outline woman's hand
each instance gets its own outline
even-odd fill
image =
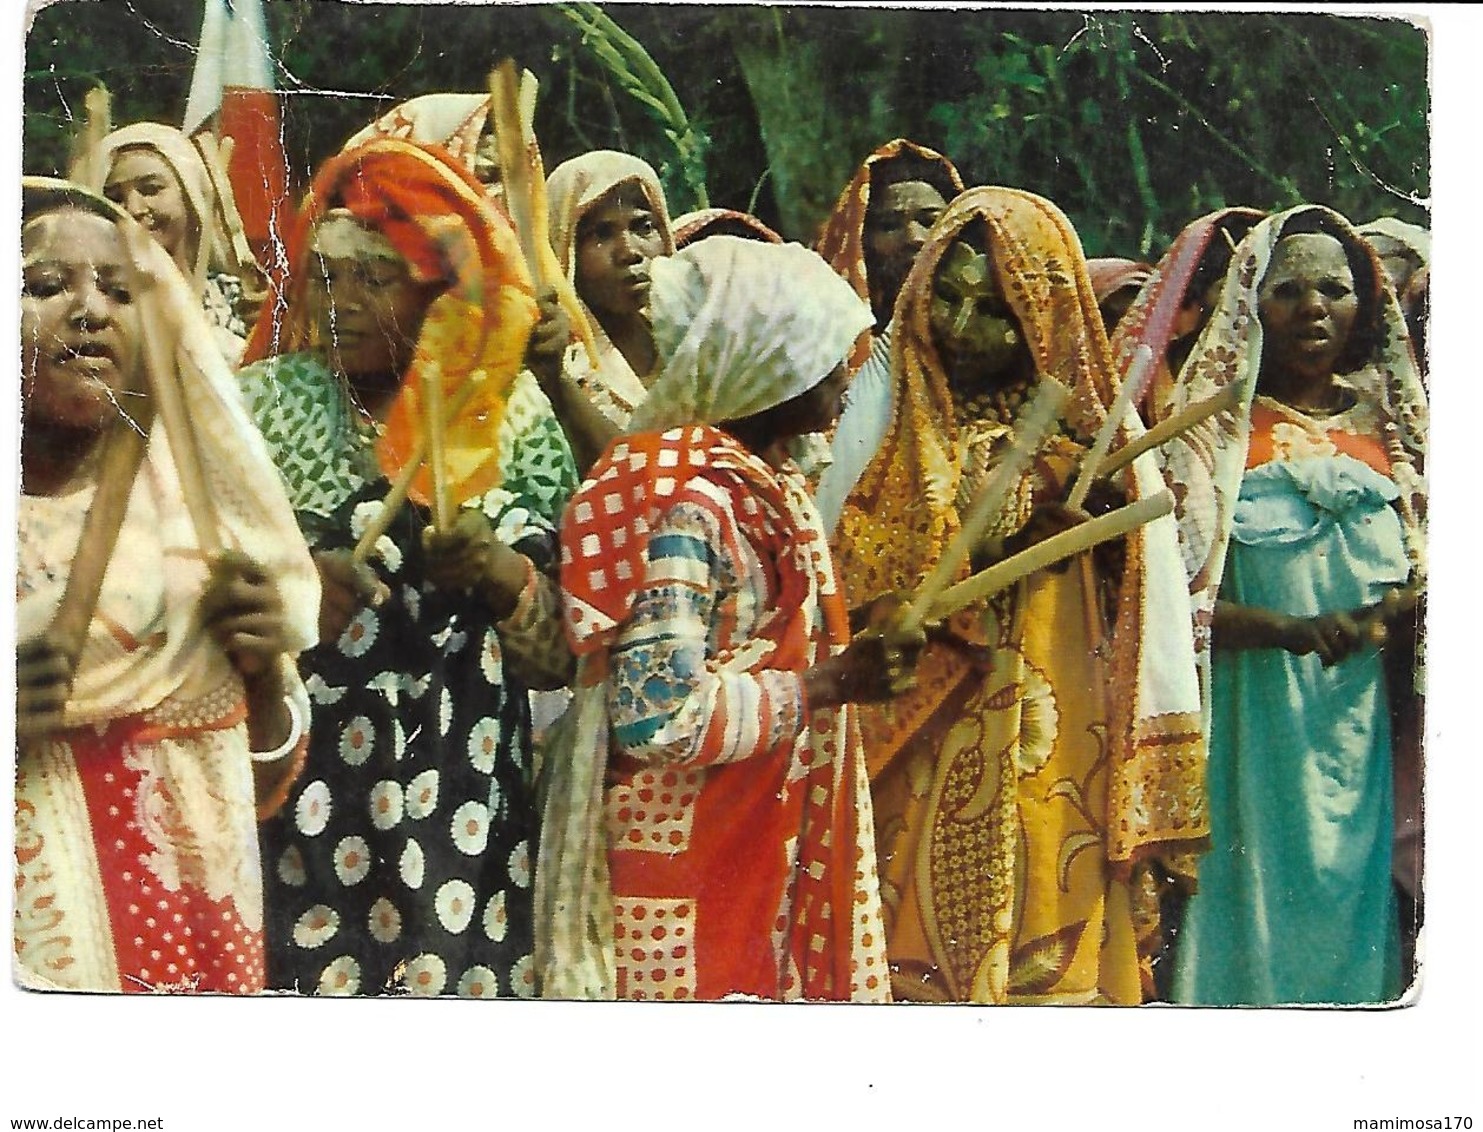
[[[973,566],[978,569],[1023,552],[1057,535],[1074,528],[1089,520],[1091,516],[1085,510],[1057,502],[1037,505],[1032,511],[1025,524],[1016,532],[1003,539],[1001,556],[988,554],[983,562],[975,561]],[[1054,573],[1062,573],[1069,565],[1069,560],[1064,560],[1047,568]]]
[[[41,737],[62,729],[64,710],[75,672],[77,657],[63,644],[47,633],[17,644],[17,737],[23,739]]]
[[[915,668],[927,639],[922,629],[906,630],[897,621],[859,633],[844,651],[807,670],[804,675],[805,694],[810,707],[831,707],[846,703],[862,703],[887,701],[913,688],[916,681]]]
[[[208,579],[200,601],[200,610],[204,627],[222,647],[242,675],[249,678],[261,675],[277,663],[279,657],[289,651],[289,633],[281,596],[268,572],[241,551],[228,550],[219,554],[210,565]]]
[[[1374,640],[1373,633],[1377,626],[1383,635],[1383,623],[1372,619],[1363,611],[1339,612],[1310,617],[1286,617],[1280,628],[1280,647],[1295,655],[1317,654],[1324,667],[1330,667],[1363,648],[1384,642]]]
[[[572,328],[570,319],[558,301],[555,289],[547,287],[536,296],[539,318],[526,347],[525,362],[549,397],[554,400],[553,391],[559,382],[563,357],[571,338]]]
[[[526,558],[500,541],[483,512],[467,509],[460,512],[453,526],[445,532],[429,527],[423,530],[427,577],[442,590],[473,592],[486,603],[497,619],[503,619],[513,613],[529,577]]]
[[[365,563],[355,561],[351,549],[316,551],[313,556],[320,578],[322,594],[318,620],[320,644],[337,641],[362,606],[379,607],[390,595],[390,590]]]

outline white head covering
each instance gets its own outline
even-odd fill
[[[475,172],[480,139],[489,129],[489,93],[462,93],[440,92],[418,96],[398,105],[352,136],[341,149],[348,150],[377,137],[392,136],[443,147],[459,161]]]
[[[660,369],[644,403],[635,410],[631,431],[658,429],[697,422],[713,424],[743,418],[784,403],[816,386],[847,356],[861,333],[874,324],[871,310],[819,255],[797,243],[774,245],[732,236],[716,236],[696,243],[669,257],[655,260],[651,268],[650,306]]]
[[[193,140],[177,129],[160,123],[140,122],[119,129],[103,138],[100,166],[105,179],[123,151],[131,149],[151,149],[170,167],[177,179],[200,232],[194,260],[191,266],[194,286],[198,289],[204,284],[209,267],[238,275],[257,268],[243,231],[229,180],[217,161],[208,161]],[[86,186],[101,192],[102,185]]]
[[[1431,233],[1426,229],[1393,217],[1381,217],[1357,227],[1357,231],[1363,236],[1382,236],[1393,240],[1412,252],[1419,261],[1418,267],[1429,264],[1431,256]]]
[[[660,179],[650,164],[634,155],[612,150],[595,150],[564,161],[547,178],[552,245],[558,261],[570,280],[574,279],[577,232],[583,217],[614,189],[628,182],[636,182],[647,201],[662,242],[661,255],[670,256],[675,248],[672,226]]]
[[[174,455],[179,445],[193,442],[222,545],[247,552],[273,578],[283,602],[291,651],[298,652],[317,641],[319,579],[275,467],[196,301],[173,261],[146,232],[114,206],[67,183],[41,178],[24,179],[26,223],[57,208],[80,208],[110,220],[122,231],[142,284],[133,300],[141,308],[141,334],[153,327],[162,339],[156,345],[176,381],[191,427],[191,438],[175,437],[157,418],[127,506],[123,529],[105,575],[103,589],[66,708],[67,726],[101,723],[154,707],[204,673],[226,674],[227,657],[201,627],[197,606],[207,566],[185,505]],[[20,522],[65,544],[63,562],[72,553],[93,488],[63,498],[24,497]],[[30,591],[17,601],[17,632],[23,640],[44,630],[52,621],[68,580],[65,572]],[[121,649],[115,636],[119,626],[144,642],[133,650]]]

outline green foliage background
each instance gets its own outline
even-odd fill
[[[1275,208],[1307,200],[1328,203],[1358,221],[1389,214],[1425,224],[1429,190],[1427,44],[1423,29],[1400,20],[1320,14],[883,9],[761,6],[374,4],[321,0],[264,0],[286,97],[285,136],[297,182],[355,131],[400,99],[432,90],[482,90],[491,65],[507,54],[538,75],[543,89],[536,122],[548,166],[588,148],[617,147],[645,156],[662,171],[675,213],[708,202],[752,211],[791,237],[810,241],[855,166],[877,144],[900,134],[941,149],[956,160],[967,182],[1015,185],[1049,196],[1071,215],[1089,254],[1156,255],[1187,220],[1226,203]],[[26,50],[23,168],[30,173],[63,169],[68,131],[88,86],[101,81],[114,93],[114,121],[180,121],[201,17],[200,0],[62,0],[36,13]]]

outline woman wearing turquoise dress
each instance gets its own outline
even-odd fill
[[[1403,621],[1421,584],[1421,476],[1427,411],[1400,311],[1372,254],[1337,213],[1309,206],[1271,217],[1255,227],[1233,257],[1218,309],[1175,383],[1173,411],[1236,382],[1246,411],[1234,420],[1224,413],[1166,450],[1166,474],[1180,498],[1181,538],[1190,574],[1199,651],[1205,661],[1210,751],[1208,792],[1213,839],[1176,945],[1175,1001],[1202,1004],[1378,1003],[1401,993],[1391,872],[1393,793],[1385,652],[1405,648]]]

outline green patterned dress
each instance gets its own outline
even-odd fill
[[[420,548],[426,513],[408,506],[379,543],[373,563],[392,595],[379,609],[362,608],[338,641],[320,645],[300,660],[314,706],[308,764],[282,812],[262,828],[269,986],[308,993],[494,996],[532,993],[532,877],[537,831],[530,777],[529,688],[563,683],[570,666],[554,586],[543,572],[555,569],[556,523],[577,482],[570,450],[545,397],[528,373],[520,376],[499,433],[503,483],[471,505],[483,510],[501,539],[532,559],[538,569],[509,619],[497,622],[465,596],[441,592],[425,579]],[[278,465],[309,543],[316,549],[352,547],[388,489],[374,458],[374,430],[356,412],[336,377],[311,355],[289,355],[254,364],[240,374],[247,400]]]

